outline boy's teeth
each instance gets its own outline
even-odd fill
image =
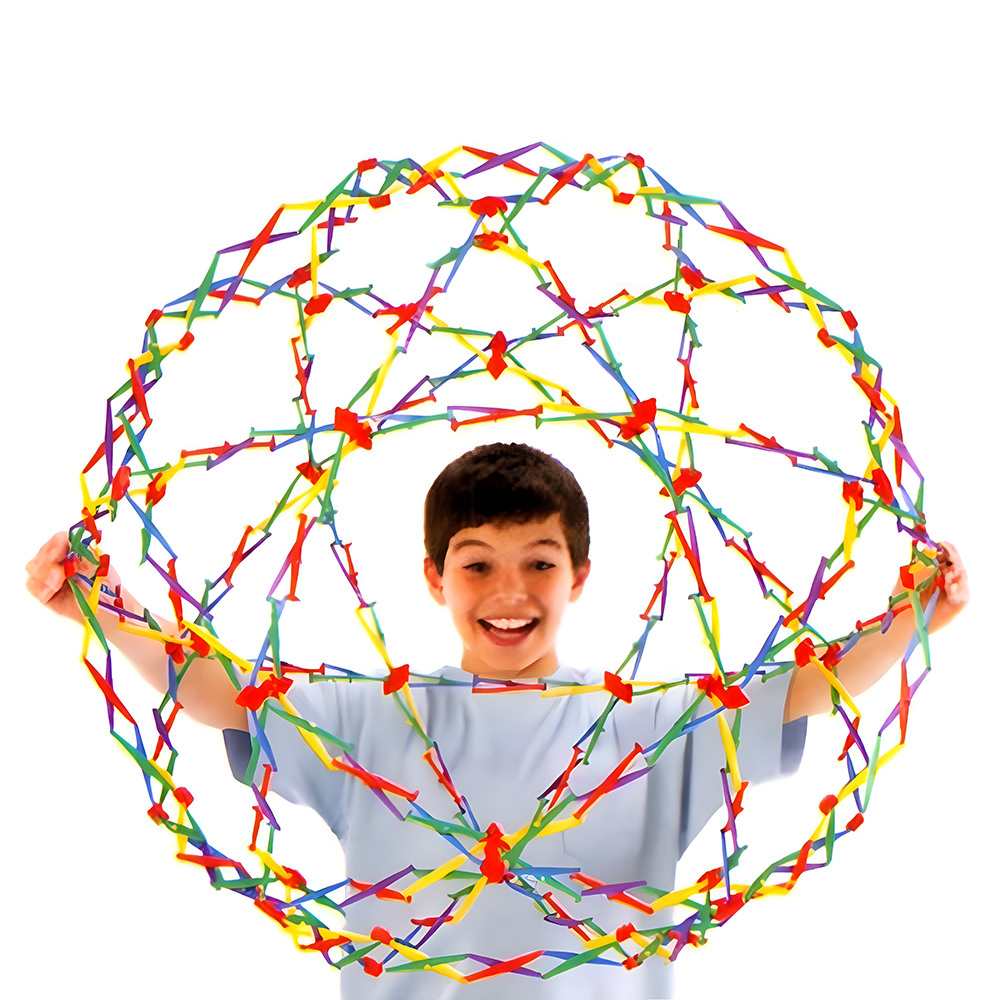
[[[484,619],[487,623],[496,628],[503,629],[513,629],[520,628],[529,624],[533,619],[523,619],[519,618],[513,619],[501,618],[503,619]]]

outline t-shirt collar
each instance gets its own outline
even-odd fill
[[[587,683],[587,678],[584,672],[576,668],[560,664],[556,671],[544,678],[536,679],[523,679],[522,683],[533,686],[540,681],[553,681]],[[429,676],[438,676],[445,680],[472,686],[474,676],[460,667],[448,666],[443,666],[434,670],[428,671]]]

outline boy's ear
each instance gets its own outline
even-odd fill
[[[586,561],[578,570],[574,571],[574,579],[569,598],[570,602],[575,601],[581,594],[585,583],[590,573],[591,567],[591,562],[589,558]]]
[[[425,557],[424,562],[424,575],[427,582],[429,592],[435,602],[442,606],[446,605],[446,599],[443,593],[443,582],[434,562],[430,557]]]

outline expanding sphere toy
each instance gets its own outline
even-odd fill
[[[655,957],[670,962],[752,899],[789,892],[803,873],[831,862],[835,841],[861,825],[877,773],[904,745],[911,699],[930,668],[926,623],[937,597],[921,605],[920,568],[935,566],[935,547],[923,524],[923,478],[903,442],[899,408],[884,385],[881,365],[865,350],[853,315],[806,282],[783,246],[749,232],[721,201],[680,193],[637,155],[573,158],[540,143],[504,155],[462,146],[430,161],[365,159],[318,201],[280,206],[257,236],[218,251],[197,288],[151,312],[123,385],[109,397],[102,440],[82,474],[82,519],[69,533],[74,554],[99,566],[94,583],[106,579],[110,559],[100,549],[102,527],[127,513],[140,526],[142,559],[162,577],[180,637],[166,636],[152,618],[118,608],[120,628],[162,642],[171,660],[170,691],[153,711],[155,734],[143,732],[114,689],[111,654],[94,609],[116,609],[112,587],[73,585],[86,619],[83,660],[107,699],[112,735],[139,765],[150,797],[149,816],[178,837],[178,858],[205,868],[212,886],[242,893],[307,949],[339,968],[359,961],[371,975],[428,969],[464,984],[509,972],[548,978],[587,962],[633,967]],[[421,716],[413,690],[450,682],[397,662],[334,507],[338,477],[390,435],[445,424],[452,429],[501,421],[542,430],[585,429],[599,448],[633,455],[655,478],[666,521],[658,574],[625,659],[595,687],[551,680],[522,684],[466,677],[476,697],[557,698],[599,694],[608,702],[595,726],[567,750],[562,776],[539,775],[537,813],[513,833],[479,822]],[[616,791],[647,775],[671,744],[703,725],[716,729],[727,760],[721,779],[726,815],[720,865],[682,889],[603,882],[600,873],[532,865],[533,847],[545,838],[584,824],[596,806],[613,807]],[[817,827],[744,883],[732,877],[742,854],[736,819],[745,806],[739,747],[744,690],[755,676],[771,678],[810,662],[831,682],[831,709],[845,725],[845,783],[822,799]],[[722,420],[698,379],[698,349],[711,346],[720,305],[770,311],[778,323],[809,317],[824,365],[833,355],[856,396],[860,447],[851,460],[777,442],[772,428]],[[414,824],[435,831],[453,847],[453,860],[428,868],[420,857],[377,882],[308,883],[276,848],[277,816],[268,792],[275,763],[267,736],[269,718],[293,725],[324,765],[363,784],[400,820],[400,837]],[[178,380],[208,341],[220,341],[232,310],[268,307],[278,323],[294,324],[288,370],[297,391],[291,427],[258,429],[236,443],[194,439],[177,453],[155,423],[168,374]],[[714,504],[712,476],[696,460],[695,441],[722,442],[821,477],[843,511],[836,544],[823,552],[807,589],[796,596],[764,552],[751,549],[749,528]],[[191,793],[175,783],[177,682],[194,657],[214,657],[228,673],[251,725],[251,757],[244,776],[253,794],[250,853],[215,846],[193,817]],[[430,814],[414,792],[351,756],[352,745],[301,716],[290,697],[294,684],[378,684],[423,743],[423,759],[458,811],[454,816]],[[374,676],[335,666],[282,661],[281,615],[300,598],[300,569],[307,553],[319,559],[321,534],[357,602],[357,616],[388,672]],[[200,587],[182,561],[163,514],[195,468],[210,472],[235,462],[252,463],[256,480],[279,483],[273,508],[252,525],[214,525],[233,555]],[[543,210],[587,193],[578,215],[590,224],[598,209],[648,217],[657,240],[646,262],[657,278],[636,287],[579,287],[557,260]],[[352,239],[392,210],[418,200],[450,234],[410,302],[395,289],[349,280]],[[856,540],[874,518],[892,519],[911,547],[901,593],[881,615],[865,609],[847,637],[820,633],[817,606],[852,568]],[[902,608],[912,608],[916,630],[901,669],[900,700],[884,724],[870,731],[837,677],[836,661],[862,634],[887,627]],[[466,917],[485,893],[522,894],[525,913],[565,928],[565,946],[512,955],[436,953],[433,937]],[[582,793],[570,790],[572,771],[592,758],[613,713],[675,688],[689,692],[685,710],[649,746],[638,746]],[[745,639],[749,663],[722,663],[719,606],[704,554],[715,531],[724,557],[756,581],[771,616],[767,631]],[[687,589],[708,651],[704,668],[662,680],[639,676],[649,636],[667,614],[668,582]],[[260,651],[248,654],[246,637],[218,628],[219,602],[238,586],[251,554],[273,575]],[[615,351],[638,314],[655,317],[658,341],[648,364],[628,369]],[[537,304],[538,323],[502,332],[475,318],[505,309],[505,298]],[[401,916],[397,905],[446,880],[455,890],[445,911]],[[388,902],[385,926],[352,927],[350,904],[374,896]],[[623,909],[620,927],[576,916],[574,906],[597,895]],[[496,296],[461,296],[466,273],[497,282]],[[414,231],[382,251],[399,257],[422,236]],[[908,661],[919,645],[926,669],[911,683]],[[668,336],[678,347],[669,366],[654,358]],[[374,369],[346,385],[371,351],[378,355]],[[336,335],[344,339],[338,363],[323,364]],[[95,667],[94,643],[106,653],[104,672]],[[347,916],[346,926],[329,927],[331,913]],[[549,165],[529,166],[531,155],[545,156]],[[432,225],[422,238],[441,239]]]

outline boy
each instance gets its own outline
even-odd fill
[[[464,819],[484,831],[494,822],[511,834],[534,817],[539,797],[581,758],[575,751],[607,704],[607,692],[539,698],[537,682],[600,684],[604,675],[559,666],[554,643],[564,607],[579,597],[590,572],[587,503],[572,474],[549,456],[525,445],[495,444],[474,449],[450,464],[432,485],[425,504],[425,575],[432,599],[449,610],[463,646],[461,668],[443,668],[439,683],[411,688],[414,702],[461,801]],[[677,857],[722,802],[723,751],[714,723],[673,741],[647,776],[625,785],[587,811],[583,824],[530,842],[521,859],[538,869],[558,869],[560,879],[582,893],[586,885],[571,875],[672,889]],[[458,922],[428,926],[429,919],[457,912],[463,900],[449,897],[474,881],[437,881],[405,902],[365,896],[346,902],[348,928],[362,931],[385,926],[393,937],[434,954],[474,953],[502,960],[543,949],[568,955],[580,950],[572,921],[590,918],[607,933],[628,922],[635,912],[597,892],[574,901],[533,877],[520,880],[521,893],[499,873]],[[362,782],[344,772],[327,770],[289,724],[271,715],[265,731],[277,766],[271,787],[286,798],[309,805],[322,815],[344,846],[348,873],[355,881],[375,883],[410,866],[432,870],[456,855],[456,847],[428,826],[404,825]],[[418,792],[413,811],[440,819],[454,817],[457,802],[426,758],[426,745],[378,684],[299,683],[288,696],[302,716],[353,745],[351,755],[361,766]],[[373,975],[392,950],[386,944],[344,970],[343,997],[504,997],[645,998],[670,996],[669,968],[655,957],[625,974],[613,952],[548,981],[524,975],[486,979],[466,987],[431,972]],[[743,778],[753,783],[795,769],[802,750],[805,716],[829,711],[829,687],[814,666],[750,686],[740,733],[739,761]],[[578,796],[596,787],[638,744],[647,748],[666,733],[697,692],[678,688],[615,706],[587,766],[572,767],[567,785]],[[242,777],[247,759],[247,713],[233,702],[232,686],[212,661],[199,661],[181,682],[180,699],[194,718],[229,731],[226,737],[234,772]],[[903,654],[913,628],[903,613],[885,634],[862,638],[838,664],[839,677],[853,695],[873,684]],[[77,617],[75,602],[61,583],[65,541],[55,537],[29,565],[29,591],[61,613]],[[167,675],[161,646],[116,632],[112,615],[105,630],[144,676],[163,692]],[[944,585],[932,623],[938,629],[962,609],[968,598],[964,569],[951,547],[942,549]],[[471,695],[472,677],[525,684],[526,692]],[[417,877],[404,873],[391,888],[404,891]],[[533,904],[532,893],[546,901],[547,918]],[[551,956],[527,967],[552,968]]]

